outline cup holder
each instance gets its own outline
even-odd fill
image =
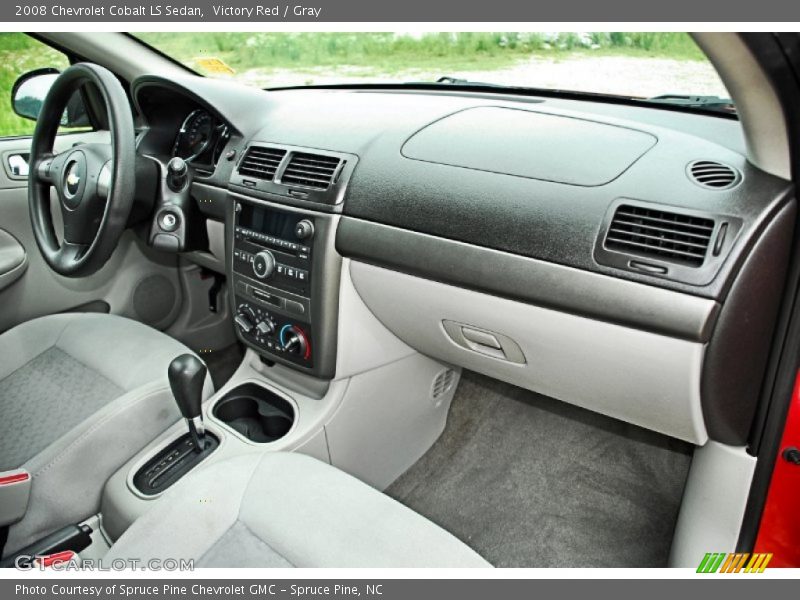
[[[212,412],[215,417],[252,441],[259,443],[266,443],[276,441],[288,433],[294,421],[294,409],[288,401],[265,388],[252,383],[238,386],[227,393],[216,404]]]

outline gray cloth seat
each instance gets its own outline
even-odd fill
[[[117,558],[136,559],[140,561],[174,559],[194,560],[195,567],[490,567],[488,563],[455,537],[399,503],[338,469],[313,458],[296,453],[266,452],[247,454],[201,466],[162,497],[117,540],[104,560],[111,561]]]
[[[78,522],[98,512],[103,487],[108,478],[138,451],[180,417],[169,387],[167,368],[172,358],[191,351],[182,344],[166,335],[133,320],[106,314],[68,313],[38,318],[20,325],[0,335],[0,472],[23,468],[31,474],[30,496],[24,518],[11,525],[5,553],[10,553],[65,525]],[[205,394],[213,391],[207,378]]]

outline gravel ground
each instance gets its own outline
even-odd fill
[[[254,69],[239,73],[235,78],[241,82],[262,87],[345,83],[413,81],[434,81],[442,75],[447,74],[471,80],[502,84],[562,89],[647,97],[668,93],[727,96],[725,88],[711,65],[707,62],[637,57],[581,56],[570,58],[533,58],[515,65],[490,71],[477,70],[445,73],[423,69],[410,69],[387,76],[375,75],[373,68],[366,69],[347,65],[302,70],[282,69]]]

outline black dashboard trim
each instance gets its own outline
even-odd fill
[[[734,446],[746,445],[758,405],[758,399],[769,356],[769,348],[774,332],[788,267],[793,230],[795,226],[797,207],[795,201],[784,206],[757,240],[738,273],[736,282],[721,309],[713,337],[704,358],[701,393],[704,418],[711,439]]]
[[[344,256],[426,278],[578,315],[687,340],[704,343],[710,339],[720,307],[716,301],[504,252],[344,216],[340,221],[336,239],[337,250]]]

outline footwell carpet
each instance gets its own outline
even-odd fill
[[[653,567],[666,566],[677,514],[691,459],[691,445],[466,371],[453,401],[445,431],[428,453],[387,489],[388,494],[453,533],[497,567]]]

